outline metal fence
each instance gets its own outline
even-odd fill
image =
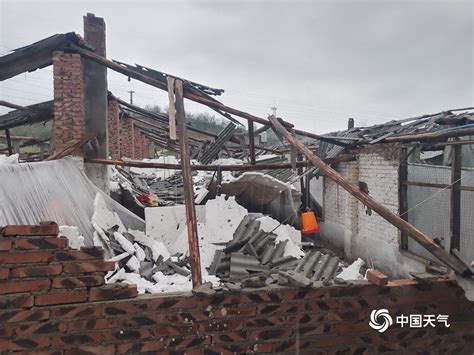
[[[461,257],[469,266],[474,259],[474,169],[457,166],[443,166],[423,164],[414,164],[408,163],[405,170],[401,167],[400,178],[400,212],[402,216],[425,233],[436,239],[446,250],[459,251]],[[406,236],[402,235],[402,249],[406,249],[427,259],[436,260],[433,256],[417,243]]]

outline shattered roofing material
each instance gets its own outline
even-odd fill
[[[0,57],[0,81],[7,79],[27,71],[29,72],[48,66],[52,64],[52,52],[57,51],[64,50],[68,48],[76,48],[80,47],[85,48],[90,48],[79,35],[73,32],[62,34],[57,34],[44,39],[29,45],[16,49],[11,53],[4,56]]]
[[[472,127],[474,120],[474,115],[473,108],[468,108],[464,109],[454,110],[398,120],[393,120],[380,124],[364,127],[356,127],[341,131],[328,133],[322,136],[335,138],[350,144],[351,146],[356,147],[361,144],[373,144],[382,143],[387,138],[394,139],[398,136],[402,136],[410,134],[420,133],[437,132],[450,129],[460,129]],[[301,142],[306,145],[316,147],[318,156],[322,158],[333,158],[340,154],[344,151],[344,147],[306,137],[298,137]],[[280,142],[270,147],[273,149],[287,148],[289,146]],[[455,113],[457,111],[465,111],[467,112]]]
[[[356,127],[346,130],[327,134],[327,135],[345,138],[359,138],[358,143],[366,143],[373,144],[381,142],[386,138],[399,136],[409,134],[425,132],[434,132],[452,128],[457,128],[462,129],[464,125],[474,122],[474,112],[465,112],[457,114],[451,111],[443,111],[445,112],[398,120],[394,120],[381,124],[365,127]],[[321,141],[319,148],[319,156],[325,158],[334,157],[343,151],[335,148],[342,148]]]
[[[4,129],[11,128],[23,125],[44,122],[52,120],[54,116],[53,101],[49,101],[40,103],[26,106],[27,110],[13,110],[4,115],[0,116],[0,129]]]

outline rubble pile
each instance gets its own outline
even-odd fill
[[[292,239],[278,240],[278,231],[279,225],[267,232],[261,228],[261,221],[269,218],[253,218],[248,214],[241,222],[235,232],[231,241],[221,250],[216,251],[213,262],[209,270],[209,274],[218,276],[223,281],[264,284],[276,283],[285,285],[289,284],[297,286],[308,286],[314,281],[327,281],[333,279],[342,266],[342,261],[336,256],[332,255],[328,252],[324,253],[319,250],[310,249],[303,253]]]
[[[219,196],[202,206],[196,206],[203,282],[209,282],[214,288],[223,283],[232,283],[238,287],[259,287],[273,283],[303,287],[309,286],[315,281],[327,282],[335,278],[345,263],[326,250],[312,248],[303,250],[299,231],[288,225],[282,224],[270,217],[257,213],[250,213],[236,202],[234,197]],[[102,195],[97,193],[94,203],[94,213],[91,219],[91,223],[94,229],[93,245],[103,247],[106,259],[117,263],[115,270],[106,275],[106,283],[123,282],[136,284],[140,293],[154,293],[184,291],[190,291],[192,287],[184,206],[172,206],[146,209],[147,220],[146,231],[127,229],[115,212],[109,210]],[[70,240],[70,245],[79,248],[84,244],[83,238],[79,236],[77,228],[62,226],[62,232]],[[343,279],[355,279],[363,277],[360,273],[360,262],[340,274]]]
[[[136,236],[128,232],[118,233],[118,226],[115,226],[107,231],[104,231],[109,239],[109,245],[115,255],[108,260],[117,262],[117,267],[115,271],[109,273],[106,277],[107,283],[122,281],[126,281],[137,284],[140,292],[151,292],[151,293],[163,291],[165,285],[160,285],[165,281],[166,286],[173,286],[176,281],[178,286],[188,283],[191,272],[187,257],[182,254],[170,255],[164,244],[156,241],[147,245],[137,240]],[[168,277],[173,277],[169,280],[168,281]]]

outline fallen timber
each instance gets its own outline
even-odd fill
[[[468,136],[474,135],[474,126],[468,125],[471,127],[462,128],[462,126],[457,127],[454,129],[444,130],[432,132],[420,133],[412,134],[408,134],[401,136],[396,136],[388,137],[381,141],[381,143],[403,142],[418,141],[433,141],[440,140],[453,137]]]
[[[291,169],[292,167],[291,163],[274,163],[270,164],[258,164],[254,165],[250,164],[232,165],[191,165],[191,170],[206,171],[216,171],[219,169],[222,171],[253,171],[279,169]],[[157,163],[132,160],[123,160],[101,159],[84,159],[85,162],[91,163],[111,165],[124,166],[143,168],[153,168],[178,170],[182,169],[180,164]],[[341,155],[335,158],[323,159],[324,164],[335,164],[341,162],[346,162],[356,160],[355,156],[347,154],[348,155]],[[308,167],[310,164],[306,161],[296,163],[296,167]]]
[[[186,219],[191,270],[191,275],[193,288],[200,286],[202,282],[200,254],[196,211],[195,206],[191,165],[190,161],[187,130],[183,96],[184,92],[183,88],[183,84],[181,80],[175,80],[174,94],[175,98],[176,116],[176,126],[180,139],[179,143],[180,147],[180,155],[181,161],[185,203]]]
[[[473,275],[468,266],[464,264],[461,260],[450,254],[437,244],[428,236],[418,229],[384,206],[379,203],[368,194],[362,191],[359,186],[348,181],[335,170],[314,154],[286,129],[279,119],[270,115],[269,120],[276,134],[283,137],[302,154],[306,157],[310,164],[317,168],[329,178],[342,187],[366,206],[370,208],[390,223],[424,247],[425,249],[459,274],[463,276]]]
[[[117,63],[86,49],[80,48],[67,49],[68,52],[78,53],[84,58],[96,62],[122,74],[140,81],[165,91],[168,91],[167,85],[160,81],[152,78],[137,71],[124,66]],[[209,106],[245,119],[252,122],[267,126],[270,124],[267,120],[250,114],[230,107],[201,95],[199,95],[194,92],[184,91],[184,98]],[[323,136],[295,129],[296,134],[323,141],[337,145],[346,147],[348,144],[332,138],[327,138]]]
[[[168,119],[166,115],[158,114],[149,111],[124,101],[119,98],[115,97],[115,98],[120,105],[124,106],[130,110],[143,116],[151,118],[156,120],[164,125],[163,127],[168,131]],[[191,131],[204,135],[214,138],[216,137],[216,135],[196,128],[191,126],[192,125],[187,124],[187,128]]]

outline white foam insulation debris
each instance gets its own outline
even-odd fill
[[[328,253],[301,250],[301,233],[292,227],[257,213],[250,213],[236,202],[235,198],[220,196],[202,206],[196,206],[197,221],[203,282],[209,282],[216,286],[221,282],[240,282],[244,285],[258,284],[253,278],[262,278],[264,284],[275,283],[306,285],[314,281],[327,280],[334,278],[344,265],[338,257]],[[146,234],[130,230],[123,233],[104,230],[110,238],[114,255],[111,259],[119,263],[118,269],[107,274],[107,282],[123,281],[137,284],[140,292],[165,292],[191,290],[192,286],[188,258],[188,240],[184,205],[146,209]],[[362,278],[360,274],[353,279]]]
[[[79,249],[85,245],[84,241],[84,237],[79,233],[79,229],[78,227],[70,226],[66,226],[62,225],[64,226],[59,226],[59,236],[63,236],[67,238],[68,240],[69,246],[74,249]]]
[[[363,274],[361,274],[361,269],[364,265],[364,261],[360,258],[356,260],[350,265],[344,268],[343,268],[342,272],[338,275],[338,278],[345,280],[357,280],[365,278]]]
[[[18,164],[19,162],[19,155],[17,152],[16,154],[8,155],[0,155],[0,165],[5,164]]]

